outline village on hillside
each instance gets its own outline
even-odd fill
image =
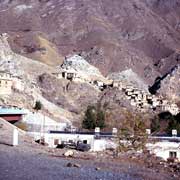
[[[22,75],[13,74],[11,70],[9,72],[8,68],[0,68],[0,95],[2,100],[0,106],[0,129],[8,123],[10,123],[13,127],[11,131],[12,135],[10,142],[13,146],[18,146],[21,139],[20,135],[22,132],[32,138],[34,142],[39,143],[53,149],[60,148],[67,148],[68,149],[63,155],[69,157],[73,156],[73,150],[88,152],[98,152],[113,151],[113,155],[114,157],[118,156],[119,151],[118,150],[120,145],[127,146],[132,143],[131,140],[135,141],[135,135],[123,138],[120,135],[119,129],[115,126],[110,130],[104,132],[99,126],[92,130],[83,130],[76,126],[70,121],[58,122],[52,118],[50,118],[48,113],[41,111],[44,101],[39,100],[36,90],[36,82],[32,83],[32,87],[27,92],[27,83]],[[123,96],[129,103],[129,104],[139,112],[144,113],[149,110],[163,112],[168,112],[175,116],[179,113],[179,109],[176,103],[168,101],[165,97],[150,94],[147,89],[141,89],[125,82],[118,80],[111,79],[102,75],[99,70],[91,65],[82,57],[78,55],[74,55],[65,58],[64,62],[53,71],[51,71],[51,75],[58,81],[65,80],[67,83],[63,88],[65,94],[68,89],[68,84],[72,83],[79,84],[84,83],[93,88],[98,92],[102,92],[108,89],[113,89],[122,92]],[[180,162],[180,138],[176,129],[172,129],[171,134],[156,134],[152,133],[150,128],[143,131],[145,132],[140,138],[140,142],[142,137],[147,139],[145,143],[145,146],[149,153],[154,155],[160,158],[164,161]],[[23,94],[24,92],[29,93],[30,96],[33,96],[36,101],[33,102],[32,107],[28,109],[27,106],[19,105],[9,99],[17,94]],[[5,35],[1,35],[1,39],[7,43]],[[142,148],[136,151],[142,153]],[[51,103],[48,107],[52,107]],[[13,126],[17,124],[19,126]]]

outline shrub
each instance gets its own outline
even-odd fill
[[[180,124],[177,119],[174,118],[170,120],[168,124],[168,126],[166,130],[167,133],[170,134],[171,134],[173,129],[176,129],[179,135],[180,131]]]
[[[98,110],[97,112],[96,123],[96,127],[104,128],[105,126],[105,112],[102,110]]]
[[[95,128],[96,127],[104,128],[105,126],[105,111],[101,108],[101,104],[97,103],[99,104],[96,104],[96,106],[92,105],[94,106],[88,106],[86,111],[85,114],[82,124],[82,127],[86,129],[90,129],[90,130]]]
[[[151,130],[152,132],[156,132],[160,130],[160,120],[158,116],[155,116],[151,121]]]
[[[88,129],[94,129],[96,126],[96,112],[95,108],[96,110],[95,106],[88,106],[86,111],[85,114],[82,124],[83,128]]]
[[[119,145],[118,146],[118,151],[123,151],[136,150],[141,149],[141,150],[145,148],[146,140],[147,142],[147,137],[145,129],[145,124],[141,117],[135,114],[128,113],[126,117],[127,118],[125,122],[122,125],[118,132],[118,136],[117,140]]]
[[[42,109],[42,103],[40,101],[36,101],[34,108],[36,111],[37,109],[37,111]]]
[[[172,129],[176,129],[179,134],[180,132],[180,113],[176,115],[172,115],[170,112],[166,111],[167,112],[162,112],[157,115],[159,116],[155,116],[154,119],[151,120],[151,128],[152,132],[158,132],[161,128],[161,131],[164,130],[162,131],[168,134],[171,134],[172,133]],[[163,126],[160,125],[163,123]]]

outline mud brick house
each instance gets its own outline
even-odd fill
[[[14,76],[8,72],[4,71],[0,71],[0,95],[9,95],[13,92],[11,91],[14,90],[23,91],[24,89],[24,84],[23,86],[22,79],[20,77],[16,76]]]
[[[0,95],[6,95],[4,94],[8,95],[12,93],[12,89],[13,81],[11,76],[12,75],[4,71],[0,71]]]

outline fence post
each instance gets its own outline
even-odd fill
[[[16,128],[14,128],[13,133],[13,146],[19,145],[18,144],[18,129]]]

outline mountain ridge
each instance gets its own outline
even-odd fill
[[[99,68],[104,75],[114,72],[122,71],[130,68],[149,84],[153,83],[157,76],[164,74],[170,70],[175,65],[179,63],[175,58],[179,55],[180,41],[180,29],[178,24],[180,19],[179,4],[178,0],[169,0],[165,1],[153,0],[148,1],[146,0],[120,0],[114,0],[110,2],[106,0],[100,1],[95,0],[93,1],[85,0],[72,1],[58,0],[38,1],[32,0],[27,2],[22,0],[17,0],[13,1],[0,1],[0,7],[1,11],[0,16],[1,25],[0,32],[5,32],[10,34],[10,43],[13,50],[28,57],[42,61],[32,53],[27,51],[32,48],[34,52],[44,53],[38,51],[38,45],[35,38],[41,34],[58,49],[59,56],[63,57],[74,53],[82,55],[91,64]],[[56,65],[62,63],[62,60],[56,61],[50,58],[51,65]],[[49,50],[42,45],[41,49],[45,48],[45,52]],[[161,63],[161,67],[157,66]]]

